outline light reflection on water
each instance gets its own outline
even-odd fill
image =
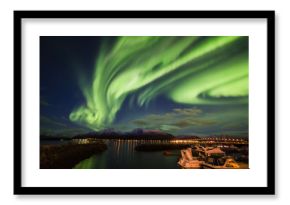
[[[147,152],[139,152],[135,151],[135,146],[142,144],[158,144],[167,143],[170,141],[162,140],[105,140],[106,145],[107,144],[108,148],[106,151],[98,155],[94,155],[88,159],[82,161],[73,168],[80,169],[177,169],[178,167],[177,163],[178,159],[178,156],[163,156],[163,151]],[[177,149],[176,151],[172,151],[177,155],[180,153]]]

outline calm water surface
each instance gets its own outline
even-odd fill
[[[147,152],[138,152],[134,149],[136,145],[146,143],[156,144],[161,143],[160,140],[142,141],[144,140],[105,140],[108,148],[105,152],[91,157],[87,159],[82,161],[73,168],[80,169],[178,169],[177,161],[178,161],[180,150],[172,151],[176,155],[172,156],[164,156],[163,151]]]

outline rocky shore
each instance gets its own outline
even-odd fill
[[[97,154],[101,153],[107,149],[107,148],[106,144],[102,143],[95,143],[93,144],[74,144],[52,145],[41,145],[40,148],[40,168],[43,169],[69,169],[71,168],[79,162],[95,154]]]

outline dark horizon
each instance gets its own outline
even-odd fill
[[[99,138],[114,137],[120,139],[128,137],[133,137],[129,139],[135,139],[142,138],[142,136],[153,136],[152,138],[153,140],[155,135],[158,139],[162,139],[163,136],[165,140],[169,138],[165,138],[169,136],[175,138],[201,138],[216,137],[221,138],[219,137],[230,138],[248,138],[248,136],[246,135],[233,135],[223,134],[201,135],[190,134],[184,135],[174,135],[170,133],[156,130],[145,130],[140,128],[132,129],[134,130],[123,132],[125,131],[116,130],[108,128],[101,131],[93,131],[85,133],[72,135],[73,136],[57,135],[41,134],[40,136],[41,140],[42,138],[46,139],[50,138],[54,139],[61,138],[65,138],[69,139],[76,138],[88,138],[92,137],[95,138]]]

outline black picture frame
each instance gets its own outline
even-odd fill
[[[14,11],[14,194],[21,195],[25,195],[32,194],[36,195],[43,194],[67,195],[76,194],[99,194],[104,195],[113,194],[122,195],[120,194],[141,195],[147,194],[154,195],[219,195],[271,195],[275,194],[275,11]],[[22,108],[22,84],[21,80],[22,72],[21,64],[22,60],[21,47],[22,41],[21,27],[22,19],[37,18],[43,19],[50,18],[144,18],[214,18],[225,19],[229,18],[240,19],[250,18],[257,19],[266,19],[267,23],[267,119],[267,187],[22,187],[22,173],[21,168],[23,163],[21,159],[22,152],[21,148],[22,140]]]

